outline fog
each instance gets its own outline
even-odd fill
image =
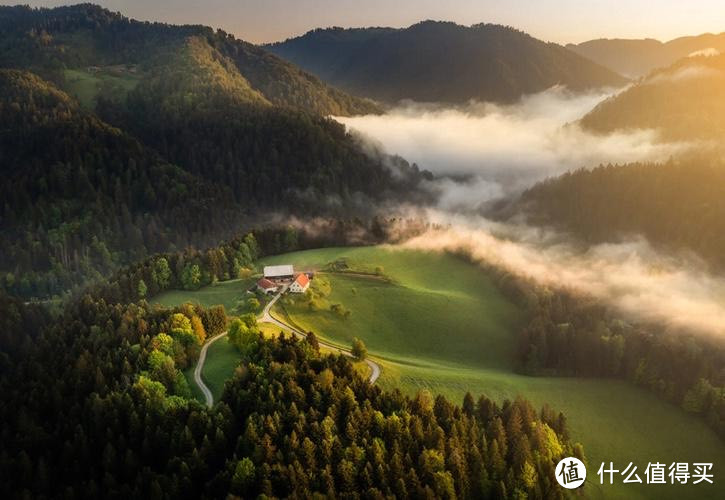
[[[676,258],[658,253],[643,238],[627,242],[597,245],[584,250],[550,231],[519,225],[494,223],[482,217],[457,215],[431,210],[426,215],[430,221],[442,225],[445,229],[433,230],[407,241],[402,247],[433,251],[464,252],[476,261],[500,267],[545,285],[566,288],[590,295],[618,309],[622,314],[631,319],[653,321],[669,326],[673,330],[682,330],[718,335],[725,335],[725,284],[722,280],[709,275],[695,257],[680,256]]]
[[[544,92],[525,97],[512,106],[473,102],[465,106],[447,107],[409,103],[400,106],[383,115],[337,118],[352,131],[371,141],[387,152],[397,154],[439,175],[466,175],[477,178],[476,182],[487,187],[481,191],[481,196],[499,196],[516,192],[542,179],[573,169],[605,163],[619,163],[647,160],[661,161],[688,148],[686,144],[664,144],[656,142],[656,132],[648,130],[599,136],[583,131],[575,122],[610,94],[604,91],[577,95],[561,87],[554,87]]]
[[[692,80],[710,78],[721,76],[723,76],[723,72],[711,67],[700,65],[691,65],[679,69],[673,73],[656,73],[652,76],[647,78],[642,81],[642,85],[655,84],[666,82],[674,82],[674,83]]]
[[[721,335],[725,333],[725,284],[722,279],[708,274],[694,256],[669,256],[657,251],[643,238],[588,247],[552,230],[527,226],[522,222],[496,223],[480,215],[475,209],[488,200],[514,196],[519,191],[544,178],[574,169],[602,164],[641,161],[663,161],[693,146],[682,143],[662,143],[651,130],[597,136],[582,130],[575,122],[605,97],[607,93],[574,94],[557,87],[507,106],[479,103],[450,107],[409,103],[380,116],[368,116],[339,119],[352,131],[386,152],[399,155],[443,177],[430,187],[438,194],[438,207],[434,210],[416,209],[416,214],[447,228],[426,233],[405,243],[405,247],[439,251],[466,251],[474,260],[501,267],[545,285],[566,288],[590,295],[618,309],[624,317],[659,322],[674,330],[686,330]]]

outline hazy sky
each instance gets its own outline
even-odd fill
[[[481,22],[490,22],[511,25],[542,39],[562,43],[583,41],[594,38],[609,37],[643,38],[650,37],[666,40],[685,35],[725,31],[725,3],[721,0],[441,0],[142,0],[95,0],[99,4],[137,19],[184,23],[204,24],[223,29],[251,42],[274,41],[301,34],[315,27],[342,26],[406,26],[425,19],[449,20],[468,25]],[[53,6],[79,2],[48,0],[0,1],[0,4],[28,3],[33,6]]]

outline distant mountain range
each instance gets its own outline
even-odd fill
[[[725,55],[712,56],[695,56],[682,59],[668,67],[654,71],[623,92],[602,102],[583,118],[580,122],[584,128],[598,132],[607,133],[616,130],[639,129],[655,129],[659,131],[663,140],[680,140],[701,139],[721,141],[725,133]]]
[[[627,81],[620,75],[557,44],[543,42],[513,28],[489,24],[481,24],[467,27],[448,22],[425,21],[404,29],[380,28],[347,29],[335,28],[314,30],[300,37],[265,46],[268,50],[314,74],[331,84],[358,96],[367,97],[387,103],[394,103],[406,99],[427,102],[461,103],[472,99],[499,102],[510,102],[524,95],[541,91],[558,84],[577,90],[622,85]]]
[[[714,49],[720,52],[725,52],[725,33],[719,34],[704,34],[697,36],[690,36],[674,39],[665,43],[654,39],[598,39],[576,44],[568,44],[567,48],[593,61],[630,78],[635,78],[645,75],[655,69],[668,66],[676,61],[693,53]]]

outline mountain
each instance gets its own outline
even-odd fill
[[[654,71],[623,92],[604,101],[582,118],[580,122],[583,127],[592,131],[606,133],[610,131],[642,128],[659,130],[662,140],[683,140],[700,139],[721,141],[725,129],[725,55],[712,56],[696,56],[685,58],[666,68]]]
[[[643,76],[655,69],[668,66],[680,59],[698,52],[715,50],[719,52],[725,52],[725,33],[719,34],[705,34],[678,38],[664,43],[654,39],[598,39],[576,44],[567,44],[567,48],[578,54],[621,74],[633,78]]]
[[[725,184],[725,163],[719,158],[698,155],[658,164],[643,163],[614,166],[602,166],[589,170],[580,170],[537,184],[522,195],[515,212],[525,214],[532,224],[551,226],[568,232],[591,244],[617,241],[625,237],[641,235],[654,244],[674,252],[694,252],[715,269],[721,271],[725,269],[725,206],[722,189]]]
[[[234,66],[250,88],[273,104],[296,107],[320,114],[345,115],[374,112],[378,109],[373,103],[350,96],[325,84],[315,77],[256,46],[235,38],[220,30],[216,32],[205,26],[180,26],[135,21],[92,4],[83,4],[51,9],[33,9],[24,6],[0,7],[0,67],[18,67],[31,70],[57,83],[66,90],[72,90],[71,71],[82,71],[85,77],[107,80],[111,77],[118,77],[133,82],[158,66],[171,54],[183,47],[189,37],[195,37],[199,43],[208,45],[223,65]]]
[[[512,101],[525,94],[541,91],[554,85],[561,84],[576,90],[598,87],[622,85],[625,81],[623,77],[556,44],[543,42],[515,29],[498,25],[482,24],[467,27],[448,22],[425,21],[403,29],[381,28],[349,29],[335,28],[314,30],[300,37],[265,46],[270,51],[317,75],[324,80],[351,93],[389,103],[410,99],[417,101],[461,103],[472,99],[502,102]]]
[[[0,8],[0,60],[0,72],[3,181],[0,186],[4,201],[0,223],[4,237],[0,249],[0,288],[25,297],[46,297],[102,276],[135,258],[188,246],[204,247],[232,234],[241,226],[276,214],[317,215],[368,215],[388,199],[399,201],[422,196],[417,183],[431,176],[399,158],[370,154],[340,124],[322,115],[377,110],[370,102],[350,97],[261,49],[203,27],[135,22],[89,4],[55,9]]]

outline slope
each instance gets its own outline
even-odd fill
[[[17,70],[0,70],[0,166],[3,176],[0,193],[4,202],[0,209],[0,223],[3,233],[0,252],[4,288],[18,294],[47,296],[113,269],[118,265],[154,252],[194,244],[206,244],[233,230],[240,211],[227,188],[212,184],[162,160],[128,135],[80,109],[74,100],[51,84],[30,73]]]
[[[719,272],[725,269],[725,206],[722,188],[725,184],[725,166],[721,160],[703,156],[668,161],[664,164],[633,164],[617,166],[601,166],[592,170],[580,170],[539,184],[526,191],[518,202],[516,211],[526,213],[531,223],[553,226],[567,231],[590,243],[612,242],[633,235],[643,235],[650,241],[672,251],[694,251]]]
[[[663,140],[720,140],[725,131],[725,55],[712,56],[701,56],[685,58],[666,68],[654,71],[621,93],[601,103],[581,119],[582,127],[592,131],[606,133],[616,130],[637,129],[655,129],[659,131]]]
[[[0,7],[0,67],[28,68],[63,86],[64,82],[63,69],[113,70],[125,72],[142,73],[153,69],[169,54],[181,49],[188,37],[198,37],[231,62],[248,81],[253,89],[275,104],[295,107],[316,113],[342,115],[374,112],[378,109],[370,102],[352,97],[326,85],[318,79],[261,49],[221,31],[216,31],[204,26],[180,26],[134,21],[90,3],[51,9],[32,9],[25,6]]]

